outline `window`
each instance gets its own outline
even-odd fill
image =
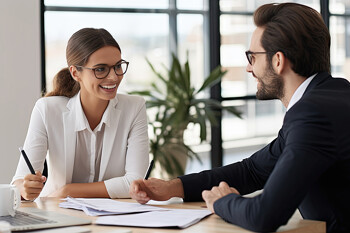
[[[267,143],[272,136],[276,136],[281,125],[285,110],[280,101],[256,101],[255,97],[256,87],[256,81],[245,71],[247,63],[244,52],[249,48],[251,34],[255,28],[252,15],[255,9],[265,3],[288,1],[254,0],[220,0],[216,1],[204,0],[77,0],[45,0],[43,7],[46,57],[45,77],[46,89],[51,90],[52,77],[62,68],[67,66],[65,59],[65,48],[68,38],[77,30],[84,27],[104,27],[116,38],[122,49],[122,57],[130,62],[128,73],[120,88],[120,92],[145,89],[154,77],[144,58],[149,59],[156,69],[162,70],[162,64],[169,66],[172,51],[176,53],[184,63],[187,52],[195,85],[199,85],[209,72],[209,67],[220,63],[227,73],[223,78],[220,88],[216,90],[215,95],[222,99],[223,104],[235,106],[243,113],[243,119],[236,118],[229,114],[224,113],[221,120],[221,132],[214,136],[223,139],[211,143],[224,148],[224,164],[242,158],[232,159],[232,150],[247,145],[255,150],[263,144]],[[331,56],[332,72],[334,76],[350,77],[350,4],[348,0],[294,0],[293,2],[305,4],[321,12],[327,25],[328,21],[332,39]],[[220,21],[219,29],[220,37],[210,37],[210,24],[216,20]],[[185,135],[190,144],[198,143],[194,136],[199,134],[194,126],[194,131]],[[212,59],[213,55],[209,52],[214,44],[219,44],[219,58]],[[222,157],[221,151],[213,151],[212,156]],[[213,11],[208,7],[218,4],[218,11]],[[210,150],[207,145],[206,152]],[[209,167],[209,163],[203,162]]]

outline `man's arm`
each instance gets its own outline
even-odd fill
[[[312,108],[312,106],[307,106],[306,110],[301,114],[302,110],[298,109],[298,114],[291,120],[286,116],[286,126],[284,126],[286,140],[286,144],[282,154],[264,187],[263,193],[253,198],[245,198],[236,194],[229,194],[215,201],[214,206],[214,212],[227,221],[253,231],[265,232],[268,231],[274,231],[281,225],[286,224],[297,208],[302,202],[307,194],[311,192],[314,200],[325,195],[325,187],[321,188],[320,179],[321,175],[335,163],[337,154],[336,149],[336,143],[330,122],[324,116],[317,114],[317,110]],[[317,206],[309,208],[313,208],[316,212],[324,207]],[[324,211],[318,215],[326,216]],[[327,206],[328,202],[321,205]]]
[[[209,190],[214,186],[218,186],[221,181],[226,182],[230,187],[234,187],[240,193],[243,195],[248,194],[263,188],[277,161],[284,146],[284,141],[280,131],[279,136],[268,145],[255,153],[250,157],[240,162],[235,163],[222,167],[197,173],[187,175],[179,177],[181,180],[183,185],[185,201],[203,201],[202,196],[202,190]]]
[[[147,203],[150,199],[157,200],[167,200],[172,197],[182,197],[186,201],[203,201],[202,196],[202,191],[209,190],[214,186],[218,186],[221,181],[225,181],[229,186],[235,188],[243,195],[263,188],[266,181],[274,167],[283,147],[284,143],[283,138],[280,136],[264,148],[254,154],[249,158],[237,163],[232,164],[222,167],[197,173],[186,175],[170,181],[166,181],[157,179],[141,180],[134,181],[130,187],[130,196],[134,199],[141,203]]]

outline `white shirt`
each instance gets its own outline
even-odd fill
[[[295,104],[298,102],[303,95],[306,89],[310,83],[317,74],[318,73],[316,73],[305,80],[297,89],[294,93],[287,107],[287,111]]]
[[[109,112],[111,108],[109,103],[104,113],[100,122],[92,132],[88,121],[81,106],[77,108],[77,117],[80,119],[77,123],[75,131],[77,132],[76,151],[74,162],[73,174],[72,179],[72,183],[86,183],[97,182],[99,179],[99,175],[102,152],[105,123],[109,125]]]

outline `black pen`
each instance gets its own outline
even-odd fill
[[[146,181],[149,177],[154,164],[154,160],[152,159],[149,166],[145,176],[144,178]]]
[[[31,172],[31,173],[35,175],[35,172],[25,152],[22,147],[19,147],[19,149],[25,160],[29,169]]]

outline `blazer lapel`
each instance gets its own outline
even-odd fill
[[[117,107],[118,100],[117,97],[112,100],[111,105],[109,120],[109,126],[105,125],[105,130],[103,140],[102,156],[101,160],[99,177],[99,181],[102,181],[104,175],[106,171],[110,156],[111,156],[113,146],[114,146],[115,139],[118,126],[121,112]]]
[[[75,125],[76,119],[76,111],[74,111],[75,107],[77,101],[79,101],[80,95],[79,94],[74,97],[70,99],[67,105],[68,111],[63,113],[64,136],[64,140],[65,162],[65,166],[66,184],[68,184],[72,182],[73,169],[74,165],[75,154],[76,140],[76,133],[75,129],[76,123]]]

